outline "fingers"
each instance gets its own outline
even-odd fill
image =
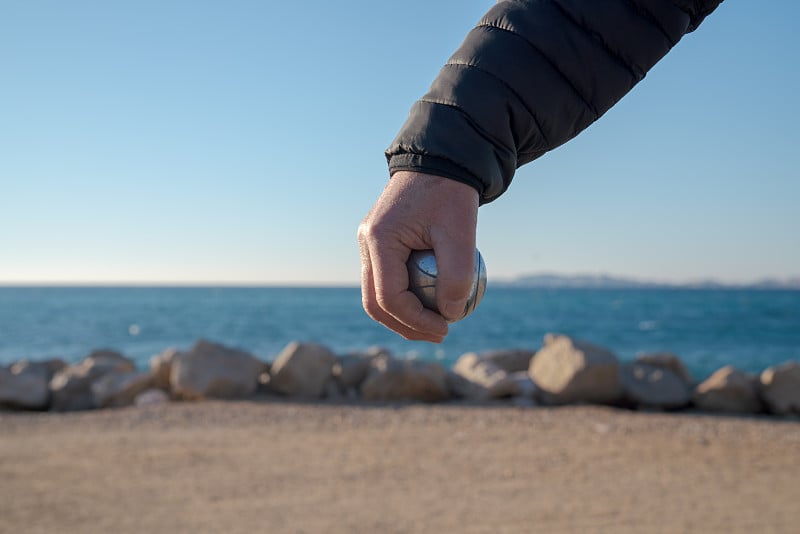
[[[359,227],[358,236],[361,253],[362,275],[362,303],[369,316],[408,339],[441,342],[448,331],[447,319],[461,319],[471,288],[475,259],[475,234],[477,222],[478,192],[471,187],[443,177],[403,171],[394,174],[370,212]],[[408,275],[406,263],[412,250],[423,250],[434,248],[438,263],[437,298],[441,315],[425,308],[416,296],[408,290]]]
[[[412,330],[436,338],[440,342],[448,332],[448,326],[441,316],[432,311],[425,308],[416,296],[408,290],[408,276],[406,264],[410,251],[409,249],[392,248],[378,244],[375,248],[370,248],[373,272],[373,279],[376,301],[379,307],[384,310],[396,320]]]
[[[375,254],[370,253],[370,246],[360,234],[361,260],[362,306],[370,317],[409,340],[420,340],[441,343],[446,335],[448,328],[446,323],[440,316],[424,308],[416,297],[407,290],[408,279],[404,260],[402,254],[387,257],[379,247]]]
[[[437,264],[436,295],[438,309],[447,320],[453,321],[461,319],[466,308],[467,302],[472,290],[476,258],[474,233],[467,232],[461,235],[438,236],[434,235],[434,249]]]

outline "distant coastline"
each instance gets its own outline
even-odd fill
[[[749,283],[727,283],[714,280],[701,280],[683,283],[643,280],[602,274],[594,275],[590,274],[582,275],[565,275],[550,273],[540,273],[520,276],[512,279],[498,280],[493,280],[492,285],[496,287],[517,288],[554,289],[674,289],[709,290],[800,290],[800,277],[781,280],[777,279],[764,279]]]

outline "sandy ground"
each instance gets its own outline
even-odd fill
[[[800,421],[763,418],[714,417],[696,414],[645,414],[598,407],[535,408],[408,405],[374,407],[263,402],[192,403],[72,414],[21,414],[0,411],[0,533],[52,532],[436,532],[800,532]]]

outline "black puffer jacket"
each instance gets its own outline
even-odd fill
[[[386,152],[391,174],[399,170],[411,170],[447,177],[476,187],[484,204],[496,199],[508,188],[516,169],[576,136],[623,97],[685,34],[693,30],[723,0],[510,0],[497,3],[481,20],[443,68],[427,94],[415,103],[404,126]]]

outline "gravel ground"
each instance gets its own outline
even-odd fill
[[[0,411],[0,533],[55,532],[437,532],[800,532],[800,422],[796,419],[720,417],[689,413],[672,414],[640,413],[601,407],[528,408],[455,405],[363,406],[263,401],[175,403],[163,406],[64,414],[24,414]]]

